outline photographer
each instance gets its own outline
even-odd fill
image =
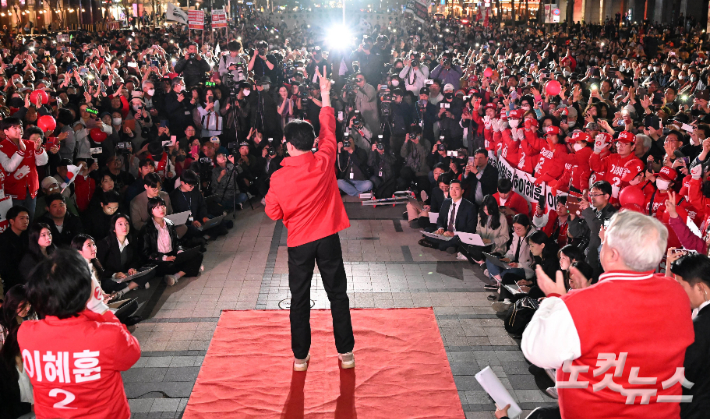
[[[376,197],[390,197],[396,191],[394,166],[396,159],[391,150],[388,154],[385,150],[382,138],[378,138],[375,144],[372,144],[371,148],[368,152],[368,165],[373,173],[370,179],[373,184],[373,188]]]
[[[251,108],[248,101],[248,97],[251,93],[251,84],[245,81],[243,81],[231,87],[230,95],[225,106],[220,109],[220,113],[223,117],[224,137],[228,141],[245,139],[248,132],[249,116]]]
[[[275,100],[270,91],[272,80],[266,75],[256,81],[256,91],[249,96],[248,102],[250,107],[249,113],[250,126],[263,133],[266,138],[282,138],[282,131],[280,128],[280,118]]]
[[[354,142],[358,146],[365,149],[369,149],[372,142],[372,138],[373,136],[369,129],[364,126],[362,118],[360,114],[356,111],[350,119],[348,127],[347,133]]]
[[[180,58],[174,67],[175,72],[183,75],[186,87],[191,87],[196,85],[203,81],[206,72],[210,71],[211,67],[207,61],[203,59],[202,55],[198,51],[197,43],[191,42],[188,45],[183,57]]]
[[[404,87],[416,95],[420,93],[421,89],[425,87],[425,83],[429,73],[428,68],[420,63],[419,59],[415,53],[411,53],[409,58],[404,60],[404,66],[402,70],[399,74],[399,77],[403,79],[405,84]]]
[[[377,101],[378,97],[376,89],[371,85],[366,82],[366,78],[361,72],[356,75],[356,84],[358,88],[356,92],[355,101],[355,109],[359,110],[364,120],[367,127],[372,133],[374,135],[380,134],[380,120],[377,105]]]
[[[248,200],[246,193],[241,192],[236,179],[244,172],[241,164],[235,165],[234,156],[228,157],[223,151],[218,151],[215,158],[216,164],[212,171],[212,178],[211,187],[214,195],[218,198],[217,202],[219,207],[224,211],[229,211],[234,210],[237,205],[242,206],[240,205]],[[214,216],[222,215],[221,213],[217,214],[216,211],[212,211]]]
[[[373,184],[369,179],[369,168],[367,164],[368,160],[367,152],[364,149],[356,147],[354,142],[346,138],[343,142],[338,142],[337,168],[338,186],[340,190],[351,196],[356,196],[360,193],[366,192],[372,190]]]
[[[247,64],[240,54],[242,47],[241,43],[237,41],[230,41],[228,45],[229,54],[223,55],[219,62],[218,70],[222,81],[223,86],[229,86],[230,82],[240,82],[246,80],[246,75],[244,70]]]
[[[413,122],[414,116],[414,110],[411,105],[403,100],[404,96],[404,92],[401,88],[397,88],[392,91],[392,101],[390,104],[390,119],[391,123],[390,148],[393,151],[400,150],[404,142],[407,131]]]
[[[255,186],[258,196],[265,197],[270,185],[270,179],[272,174],[277,170],[281,168],[281,161],[283,160],[283,156],[278,155],[276,145],[273,143],[269,143],[261,149],[261,158],[257,160],[256,168],[255,172],[256,176],[255,182]],[[262,206],[264,203],[262,198],[262,200]]]
[[[184,132],[186,127],[192,119],[192,111],[194,107],[187,95],[184,91],[185,87],[185,83],[181,77],[176,77],[171,81],[172,91],[165,96],[165,112],[169,119],[169,126],[171,131],[175,133],[180,133]],[[166,126],[161,122],[161,127]]]
[[[426,162],[430,143],[426,140],[422,138],[422,131],[420,127],[414,125],[406,136],[405,141],[400,151],[400,156],[405,160],[405,164],[400,173],[400,177],[397,182],[397,190],[403,190],[409,188],[411,183],[415,181],[417,184],[416,189],[419,191],[430,191],[428,175],[430,169]]]
[[[306,107],[303,111],[305,119],[312,122],[315,132],[320,132],[320,126],[319,117],[322,106],[322,98],[320,90],[317,84],[311,85],[303,85],[302,88],[308,91],[308,95],[307,100],[301,101],[300,97],[296,104],[298,108],[299,105]]]
[[[248,65],[248,71],[253,72],[255,79],[260,79],[266,77],[276,80],[275,68],[278,62],[274,56],[270,54],[267,55],[268,42],[264,41],[259,41],[257,43],[250,61]]]
[[[454,87],[450,84],[446,84],[444,88],[444,98],[439,104],[439,110],[438,114],[440,135],[445,136],[447,145],[449,149],[457,149],[462,147],[463,129],[460,124],[462,114],[464,105],[463,100],[459,97],[454,97]]]
[[[444,84],[451,84],[454,90],[458,90],[460,85],[460,80],[462,76],[463,72],[460,67],[452,64],[452,53],[446,50],[442,55],[439,61],[439,65],[432,70],[429,77],[439,79]]]
[[[431,143],[435,140],[434,126],[438,118],[438,110],[437,106],[429,101],[430,91],[429,87],[422,87],[419,91],[419,99],[416,103],[415,108],[415,122],[418,123],[423,130],[423,138],[427,140]]]

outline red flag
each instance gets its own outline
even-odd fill
[[[484,21],[484,27],[489,27],[490,23],[489,18],[489,9],[491,8],[486,8],[486,13]]]

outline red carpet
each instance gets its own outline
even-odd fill
[[[332,320],[329,310],[311,310],[312,341],[310,366],[307,372],[293,373],[288,311],[224,311],[221,316],[186,409],[183,418],[258,418],[415,419],[465,418],[432,308],[415,309],[351,309],[355,338],[355,369],[345,370],[339,368],[332,332]]]

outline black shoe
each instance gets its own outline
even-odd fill
[[[453,254],[457,253],[457,247],[455,246],[451,246],[453,247],[448,247],[445,251],[448,253],[453,255]]]
[[[142,321],[143,320],[140,316],[134,315],[136,316],[130,316],[124,320],[123,324],[127,326],[131,326],[136,324]]]
[[[421,246],[429,248],[434,248],[438,247],[434,244],[428,241],[424,238],[423,238],[419,240],[418,244]]]
[[[497,295],[489,295],[488,297],[487,295],[487,300],[490,301],[495,301],[499,298],[498,297]]]
[[[494,291],[498,291],[499,287],[498,285],[493,285],[488,284],[484,285],[484,287],[485,290]]]
[[[402,215],[403,220],[407,220],[408,218],[408,211],[404,211]]]

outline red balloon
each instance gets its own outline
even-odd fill
[[[486,68],[483,73],[484,76],[487,77],[491,77],[493,73],[493,70],[490,68]]]
[[[107,138],[108,134],[99,128],[94,128],[90,130],[90,135],[93,141],[100,143],[104,141]]]
[[[619,196],[619,202],[622,207],[629,207],[633,205],[640,206],[642,209],[645,205],[645,196],[643,192],[640,188],[633,186],[627,186],[620,191]]]
[[[637,204],[630,204],[625,206],[624,207],[623,205],[622,210],[628,210],[638,212],[643,214],[645,213],[642,207]]]
[[[43,90],[34,90],[30,95],[31,104],[36,105],[38,96],[41,97],[41,102],[46,105],[49,101],[49,97],[47,93]]]
[[[50,115],[44,115],[40,117],[39,117],[37,121],[37,125],[41,130],[45,132],[54,130],[56,127],[56,122],[54,118]]]
[[[561,90],[561,86],[559,82],[555,80],[551,80],[547,83],[546,87],[546,91],[549,95],[554,96],[559,94]]]

